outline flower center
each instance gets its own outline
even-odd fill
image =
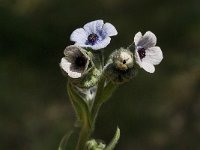
[[[140,48],[139,47],[138,52],[140,59],[144,58],[146,55],[145,49],[144,48]]]
[[[95,34],[93,33],[89,35],[88,38],[88,42],[93,45],[94,45],[97,40],[98,40],[98,36]]]
[[[81,56],[77,56],[75,60],[75,64],[79,67],[84,67],[86,65],[87,59],[85,57]]]

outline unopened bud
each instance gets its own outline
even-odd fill
[[[105,74],[109,79],[115,83],[123,83],[128,81],[134,77],[136,73],[136,70],[134,66],[134,60],[133,53],[127,49],[121,48],[120,49],[113,52],[109,58],[108,62],[105,68]]]

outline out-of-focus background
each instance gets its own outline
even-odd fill
[[[168,1],[156,0],[65,0],[0,0],[0,119],[0,149],[5,150],[53,150],[57,149],[62,136],[71,129],[75,120],[75,116],[72,108],[66,93],[66,78],[62,75],[59,67],[59,63],[65,47],[73,43],[69,41],[69,37],[72,31],[90,21],[98,19],[102,19],[113,24],[119,32],[118,36],[112,38],[111,44],[106,49],[108,54],[113,50],[122,46],[127,47],[133,40],[134,36],[138,31],[145,32],[149,30],[155,33],[158,38],[158,44],[164,52],[164,58],[160,65],[156,67],[156,71],[153,75],[140,70],[138,76],[132,81],[121,86],[107,103],[103,105],[98,118],[94,138],[103,139],[107,142],[112,138],[118,124],[121,130],[121,138],[116,150],[200,150],[200,15],[200,0],[166,0]]]

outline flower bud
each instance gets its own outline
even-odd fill
[[[90,140],[86,143],[87,150],[104,150],[106,146],[104,143],[103,144],[101,140],[97,140],[97,141],[94,139],[92,139]]]
[[[134,66],[134,57],[132,52],[126,49],[122,48],[118,49],[120,50],[117,50],[110,55],[108,62],[105,68],[105,74],[109,79],[115,83],[123,83],[128,81],[134,77],[136,73],[136,70]]]

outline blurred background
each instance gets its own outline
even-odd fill
[[[117,125],[121,128],[121,138],[116,150],[200,150],[200,144],[200,40],[200,0],[170,0],[166,1],[156,0],[83,0],[0,0],[0,118],[0,149],[5,150],[53,150],[57,149],[60,141],[64,134],[70,131],[75,120],[75,116],[66,92],[66,78],[62,75],[59,67],[59,63],[65,47],[73,43],[69,41],[69,37],[72,31],[90,21],[98,19],[102,19],[113,24],[119,32],[118,36],[112,38],[111,44],[106,49],[107,54],[117,48],[122,46],[126,47],[132,42],[135,34],[139,31],[143,33],[149,30],[155,33],[158,38],[158,44],[164,52],[164,58],[160,65],[156,67],[156,72],[152,75],[140,69],[138,76],[132,81],[121,86],[107,103],[103,105],[97,120],[96,130],[93,136],[99,139],[103,139],[108,143],[113,136]]]

